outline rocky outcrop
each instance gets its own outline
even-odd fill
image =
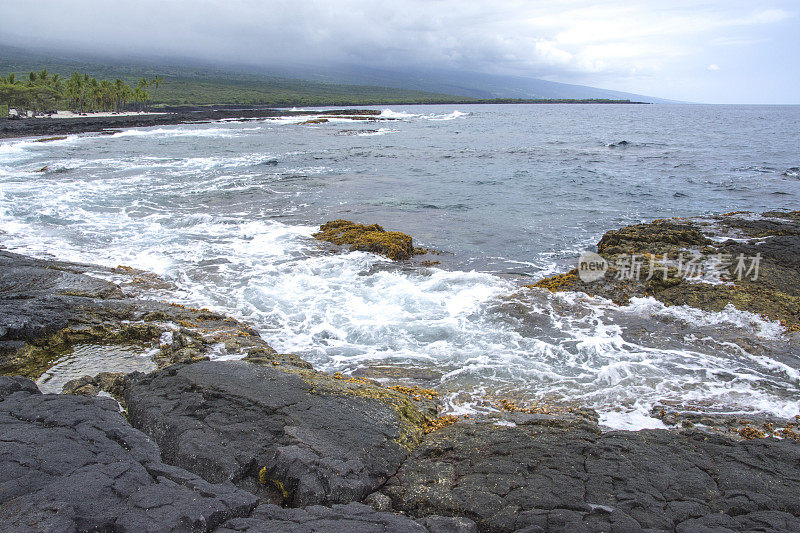
[[[275,352],[263,341],[255,330],[240,322],[205,309],[194,309],[175,304],[137,298],[137,294],[149,287],[162,288],[166,282],[151,274],[127,267],[108,268],[92,265],[35,259],[0,250],[0,374],[12,375],[18,374],[36,378],[76,344],[120,344],[141,346],[142,350],[156,348],[154,359],[159,366],[205,359],[214,346],[224,346],[226,351],[265,357],[275,356]],[[108,281],[100,276],[116,280]]]
[[[347,531],[405,532],[602,531],[797,531],[800,527],[800,446],[788,439],[737,440],[709,433],[658,430],[601,432],[590,416],[510,412],[516,426],[461,422],[427,435],[411,456],[398,441],[399,414],[385,402],[360,396],[352,380],[336,393],[321,380],[318,390],[298,374],[256,364],[198,362],[131,378],[126,394],[134,423],[144,421],[162,448],[127,422],[113,400],[86,396],[43,395],[24,377],[0,377],[0,518],[2,531],[42,530],[308,532]],[[228,481],[234,471],[252,479],[234,479],[253,491],[240,490]],[[203,473],[202,477],[172,463],[183,462]],[[268,502],[277,492],[284,506]],[[328,506],[308,505],[316,500],[329,502]]]
[[[555,291],[578,291],[605,297],[624,305],[634,296],[651,296],[668,305],[687,305],[705,310],[719,311],[731,304],[739,310],[748,311],[779,321],[790,331],[800,331],[800,211],[772,211],[760,215],[744,212],[691,219],[658,220],[645,224],[638,224],[607,232],[598,243],[598,252],[609,266],[603,277],[595,281],[582,281],[577,269],[542,280],[532,286]],[[708,282],[695,275],[701,272],[715,271],[719,274]]]
[[[368,225],[358,224],[345,220],[336,220],[325,223],[320,227],[320,231],[314,234],[315,238],[337,245],[348,245],[350,250],[370,252],[385,256],[395,261],[411,259],[415,252],[412,237],[404,233],[393,231],[387,231],[377,224]]]
[[[359,379],[335,377],[304,368],[270,364],[262,365],[240,362],[206,362],[174,366],[159,372],[129,377],[124,395],[131,423],[149,435],[159,444],[165,461],[192,471],[212,482],[231,481],[272,501],[296,506],[359,501],[378,488],[393,474],[421,438],[427,418],[421,410],[423,398],[417,406],[409,396]]]
[[[248,516],[257,504],[256,497],[228,483],[212,484],[185,470],[164,464],[154,443],[127,423],[114,400],[63,395],[42,395],[30,380],[0,376],[0,470],[3,474],[0,484],[0,530],[8,532],[51,531],[209,531],[231,518]]]
[[[396,438],[396,415],[382,411],[374,402],[363,405],[341,397],[346,410],[338,409],[330,399],[317,402],[301,396],[311,388],[305,381],[281,382],[282,377],[291,380],[292,374],[243,362],[233,375],[224,371],[238,366],[230,363],[199,363],[174,367],[176,371],[192,369],[196,387],[208,380],[202,390],[210,400],[204,408],[179,398],[185,425],[175,425],[175,413],[168,422],[170,436],[161,436],[168,445],[160,451],[152,440],[128,423],[113,400],[86,396],[41,394],[33,382],[23,377],[0,377],[0,468],[4,475],[0,483],[0,530],[11,532],[46,531],[154,531],[286,532],[371,531],[389,533],[473,533],[476,525],[466,518],[430,516],[418,521],[355,502],[360,493],[378,488],[369,476],[393,473],[407,453],[390,442],[378,442],[377,428],[386,428],[386,438]],[[214,483],[175,465],[164,464],[162,457],[175,459],[179,454],[193,454],[195,468],[204,471],[206,477],[224,478],[226,469],[252,451],[246,445],[260,446],[257,433],[274,434],[281,424],[296,423],[285,427],[281,445],[273,447],[275,462],[301,478],[299,492],[319,482],[336,498],[349,503],[291,509],[263,502],[266,485],[282,490],[280,473],[262,469],[255,490],[263,499],[226,481]],[[248,418],[246,399],[258,396],[263,408],[270,403],[276,412],[262,411],[249,429],[243,419]],[[191,419],[198,421],[190,435],[181,433]],[[249,379],[238,382],[242,370],[257,370]],[[227,396],[228,403],[212,400],[214,395]],[[213,379],[214,371],[221,371],[221,379]],[[237,386],[237,394],[224,389]],[[214,453],[220,460],[212,465]]]
[[[534,419],[517,427],[459,423],[430,435],[381,491],[392,498],[394,510],[403,510],[414,516],[438,515],[465,516],[475,521],[480,531],[501,532],[523,531],[578,532],[626,531],[800,531],[800,502],[796,496],[800,488],[800,448],[793,441],[770,439],[739,441],[705,433],[650,430],[635,432],[619,431],[604,433],[581,426],[560,427]]]

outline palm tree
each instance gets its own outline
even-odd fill
[[[50,111],[58,108],[59,103],[65,101],[69,109],[82,114],[87,111],[109,110],[122,111],[128,102],[134,101],[141,111],[150,98],[147,88],[152,85],[157,89],[164,81],[158,74],[151,80],[142,77],[133,88],[121,80],[100,80],[90,77],[88,73],[73,72],[68,78],[62,78],[57,74],[50,74],[45,68],[38,72],[30,71],[26,84],[17,79],[15,74],[11,73],[6,77],[0,77],[0,100],[23,110],[28,109]]]
[[[91,78],[88,91],[89,95],[89,102],[90,102],[92,111],[102,110],[102,92],[98,80],[94,78]]]
[[[116,101],[115,110],[117,112],[119,112],[122,103],[125,84],[120,79],[116,79],[114,83],[114,92]]]
[[[141,111],[143,103],[148,99],[148,94],[141,85],[136,87],[133,91],[133,98],[139,105],[139,111]]]
[[[107,110],[109,111],[113,109],[114,101],[114,87],[112,83],[108,80],[102,80],[100,83],[100,90],[102,95],[103,109]]]
[[[163,80],[159,75],[155,75],[151,82],[155,89],[156,90],[160,87],[163,81]],[[155,90],[154,92],[154,98],[155,96]]]
[[[149,99],[149,95],[145,89],[152,83],[145,78],[141,78],[138,83],[136,90],[140,91],[139,96],[142,97],[141,100],[142,105]],[[140,106],[140,111],[142,110]]]
[[[78,71],[74,71],[66,83],[66,93],[71,105],[73,111],[78,111],[83,112],[83,99],[82,99],[84,87],[83,88],[84,78]]]

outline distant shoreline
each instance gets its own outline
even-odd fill
[[[238,118],[252,119],[308,115],[310,111],[304,111],[282,108],[250,106],[244,108],[232,104],[206,107],[198,106],[169,107],[146,113],[124,114],[91,114],[84,116],[49,118],[31,118],[16,120],[0,118],[0,139],[27,137],[43,137],[95,132],[101,133],[122,129],[180,124]],[[575,100],[571,99],[541,100],[495,99],[493,100],[455,100],[451,102],[422,103],[418,102],[399,102],[371,104],[376,106],[419,105],[528,104],[648,104],[644,102],[635,102],[627,100]],[[314,111],[313,114],[375,116],[381,112],[373,109],[343,109]],[[327,107],[322,104],[308,107]]]
[[[49,137],[91,132],[106,133],[113,133],[121,129],[216,121],[224,119],[253,119],[308,115],[309,111],[294,111],[269,108],[271,109],[220,109],[193,111],[174,111],[145,114],[96,115],[90,115],[71,118],[30,118],[18,120],[0,119],[0,139],[27,137]],[[351,109],[340,109],[338,110],[318,111],[313,114],[359,116],[364,116],[365,120],[381,113],[377,110]]]

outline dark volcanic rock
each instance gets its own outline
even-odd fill
[[[474,524],[467,520],[454,518],[434,517],[425,522],[426,527],[405,516],[384,512],[379,512],[358,502],[345,505],[335,505],[331,507],[311,506],[304,509],[289,509],[270,504],[259,506],[249,518],[241,518],[230,520],[222,525],[218,532],[270,533],[274,532],[291,533],[427,533],[469,533],[474,530]]]
[[[663,253],[664,248],[671,246],[679,246],[684,247],[693,245],[698,246],[709,242],[697,228],[694,224],[687,222],[678,222],[663,220],[657,220],[651,223],[627,226],[618,230],[612,230],[603,235],[597,246],[599,252],[604,253],[644,253],[648,252],[655,253]]]
[[[702,217],[692,220],[681,219],[659,220],[608,231],[598,243],[598,251],[610,266],[599,280],[586,282],[580,279],[577,269],[541,280],[533,286],[554,291],[579,291],[608,298],[619,304],[627,304],[633,296],[651,296],[668,305],[686,305],[710,311],[720,311],[730,304],[740,310],[752,312],[780,322],[790,331],[800,331],[800,211],[774,211],[757,215],[750,213],[733,213],[712,217]],[[696,277],[697,272],[686,272],[690,263],[723,283],[708,283],[689,278]],[[684,272],[679,271],[675,264],[684,266]],[[631,267],[635,260],[637,267]]]
[[[154,275],[127,267],[108,268],[97,266],[36,259],[0,250],[0,374],[37,377],[76,343],[97,344],[131,344],[161,348],[154,357],[156,363],[161,367],[176,362],[199,360],[205,358],[214,345],[223,343],[229,352],[256,353],[264,357],[275,357],[275,353],[252,328],[232,319],[204,310],[136,298],[129,292],[139,290],[144,286],[162,287],[165,282]],[[90,275],[94,273],[125,280],[125,292],[122,286]],[[170,342],[159,343],[164,332],[169,332]]]
[[[244,362],[201,362],[189,365],[179,365],[147,375],[130,375],[124,396],[131,423],[148,434],[159,444],[164,461],[190,470],[213,482],[228,480],[268,497],[297,506],[321,503],[346,503],[360,500],[378,488],[397,468],[422,434],[415,423],[423,420],[422,415],[403,395],[353,379],[336,378],[302,368],[290,373],[272,365],[260,365]]]
[[[800,446],[793,442],[770,439],[735,441],[724,437],[697,432],[680,433],[666,430],[620,431],[601,434],[583,429],[566,429],[544,426],[502,427],[485,424],[457,424],[430,435],[382,490],[393,499],[394,508],[420,517],[433,514],[466,516],[476,521],[481,531],[644,531],[722,531],[724,527],[734,531],[800,531]]]
[[[31,381],[0,376],[0,470],[3,474],[0,484],[0,531],[209,531],[227,519],[248,515],[257,503],[256,497],[227,483],[213,485],[182,469],[164,464],[155,445],[143,433],[130,427],[112,400],[60,395],[41,395]]]

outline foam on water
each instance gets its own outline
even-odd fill
[[[363,137],[378,136],[385,135],[391,133],[395,133],[400,130],[385,128],[380,128],[375,131],[361,131],[356,133],[355,135]]]
[[[113,134],[112,137],[118,138],[131,137],[160,137],[164,138],[173,137],[233,137],[236,133],[226,128],[209,127],[211,128],[187,128],[171,126],[172,127],[164,127],[133,129],[124,130]],[[239,129],[236,131],[247,131],[247,129]],[[257,130],[257,128],[250,128],[249,131]]]
[[[404,119],[415,118],[421,116],[421,114],[412,113],[404,112],[396,112],[391,109],[387,108],[381,111],[379,116],[383,118]]]
[[[398,112],[388,108],[381,111],[379,116],[383,118],[399,119],[404,120],[419,118],[436,121],[444,121],[456,119],[465,116],[470,114],[457,110],[455,110],[449,113],[438,114],[434,113],[420,113]]]
[[[628,309],[633,313],[664,317],[670,317],[687,324],[697,325],[718,326],[722,328],[729,326],[742,329],[760,337],[769,338],[779,337],[785,330],[778,321],[769,321],[759,315],[746,311],[737,310],[732,304],[728,304],[725,309],[719,312],[709,312],[688,306],[665,306],[653,298],[632,298]]]

